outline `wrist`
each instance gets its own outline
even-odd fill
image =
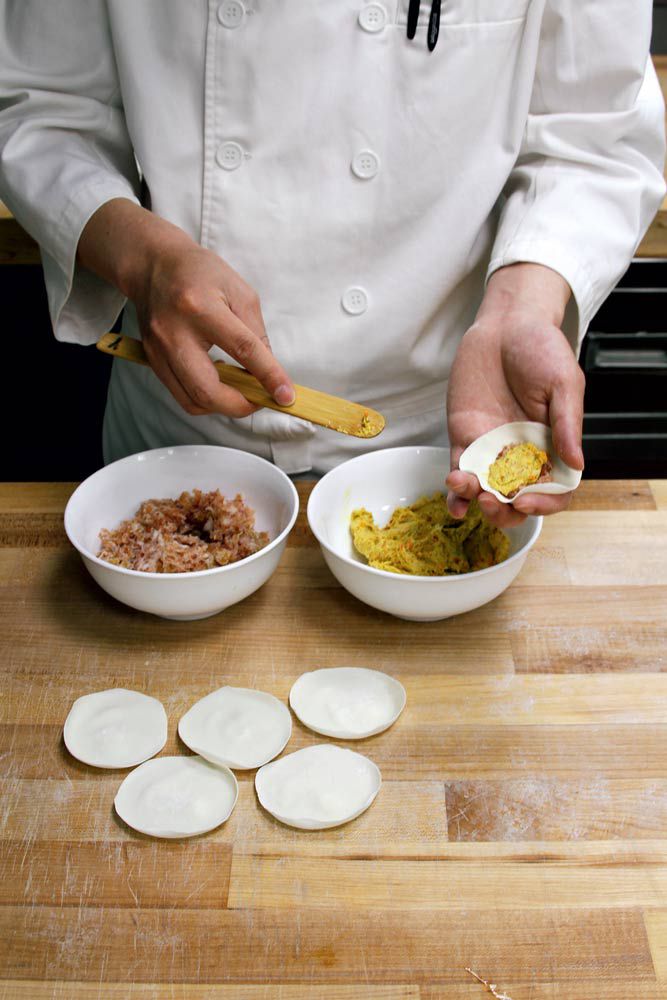
[[[178,227],[127,199],[113,199],[100,207],[93,215],[84,229],[78,245],[77,256],[82,265],[117,287],[127,298],[134,300],[141,295],[149,280],[156,259],[166,253],[179,253],[195,245],[191,238]]]
[[[489,279],[484,297],[475,322],[492,320],[496,322],[510,321],[518,314],[532,316],[535,322],[561,327],[564,319],[566,308],[572,294],[569,284],[559,273],[543,265],[525,262],[506,266],[495,271]]]

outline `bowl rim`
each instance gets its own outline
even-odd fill
[[[64,528],[70,542],[83,558],[92,562],[103,568],[115,571],[123,575],[144,579],[162,581],[192,579],[232,571],[265,555],[284,541],[293,527],[299,512],[300,503],[298,493],[294,484],[287,474],[276,465],[253,453],[229,447],[203,444],[177,445],[145,450],[126,456],[98,469],[79,484],[70,497],[64,511]],[[260,550],[233,563],[201,570],[172,573],[162,573],[129,569],[109,562],[100,558],[78,543],[73,537],[71,528],[72,514],[71,507],[79,491],[97,477],[101,477],[110,469],[122,463],[130,463],[140,456],[164,454],[197,450],[241,454],[267,466],[288,484],[293,508],[287,525],[279,534]]]
[[[455,583],[462,584],[466,581],[497,571],[502,567],[506,567],[525,555],[534,545],[541,532],[544,519],[542,515],[528,515],[527,522],[533,522],[533,529],[529,537],[518,550],[502,562],[490,567],[465,573],[436,576],[401,574],[375,568],[342,554],[324,540],[315,528],[311,514],[311,503],[314,507],[314,500],[321,485],[327,477],[338,472],[343,466],[361,462],[379,454],[386,455],[409,452],[444,453],[451,450],[445,447],[417,445],[397,447],[364,453],[336,466],[328,472],[317,482],[310,495],[307,506],[307,518],[310,529],[322,548],[343,563],[377,577],[395,581],[400,586],[413,583],[425,585],[430,584]],[[443,493],[445,492],[443,478]]]

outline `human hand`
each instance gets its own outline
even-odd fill
[[[182,230],[125,199],[115,199],[102,206],[85,227],[79,246],[79,256],[83,264],[116,284],[135,303],[144,347],[152,369],[187,413],[197,415],[215,412],[243,418],[259,408],[246,400],[238,390],[221,384],[207,351],[214,345],[223,349],[258,379],[270,395],[281,405],[291,405],[295,393],[288,375],[273,354],[265,329],[258,295],[220,256],[198,245]]]
[[[585,378],[560,327],[570,289],[558,274],[536,264],[507,267],[492,276],[485,299],[475,322],[462,339],[450,376],[447,405],[452,470],[447,478],[449,509],[455,517],[464,517],[469,501],[476,497],[485,516],[499,528],[520,524],[528,514],[551,514],[567,508],[572,494],[556,495],[525,494],[511,504],[503,504],[491,494],[482,490],[476,476],[459,471],[458,464],[463,450],[480,435],[501,424],[519,420],[537,421],[551,426],[555,451],[569,467],[583,469],[582,432]],[[521,274],[513,273],[516,268],[529,269]]]

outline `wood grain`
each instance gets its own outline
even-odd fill
[[[229,821],[202,840],[188,842],[194,844],[242,846],[244,851],[273,856],[378,857],[419,857],[440,856],[448,835],[444,785],[440,782],[385,782],[380,796],[370,812],[348,827],[309,833],[293,830],[279,824],[260,807],[249,781],[241,784],[238,803]],[[124,843],[156,843],[138,835],[115,816],[111,804],[122,779],[120,775],[100,781],[2,780],[0,786],[5,815],[0,834],[0,858],[22,855],[19,846],[22,837],[37,848],[46,843],[55,856],[50,875],[55,882],[64,880],[65,866],[59,844],[99,844],[109,848],[109,856],[114,863],[118,846]],[[32,861],[30,855],[22,861],[22,873],[26,883],[30,880],[26,868]],[[191,866],[191,855],[184,849],[187,866]],[[203,856],[198,848],[193,857],[198,861]],[[230,868],[223,852],[220,862]]]
[[[24,483],[2,482],[0,486],[0,516],[15,513],[20,513],[29,517],[37,515],[40,523],[43,516],[47,514],[56,514],[61,520],[65,505],[76,488],[77,483]]]
[[[667,480],[652,480],[649,485],[656,504],[657,509],[663,510],[667,510]]]
[[[257,594],[213,620],[176,624],[133,612],[107,598],[89,578],[62,531],[62,511],[74,484],[4,484],[0,498],[0,999],[146,1000],[482,1000],[485,992],[464,970],[468,965],[518,1000],[667,1000],[667,486],[662,482],[583,484],[571,511],[550,520],[516,583],[493,604],[456,619],[417,627],[370,610],[342,591],[327,570],[302,512],[277,573]],[[166,753],[187,753],[175,734],[178,717],[198,698],[226,682],[262,688],[284,699],[304,668],[352,663],[386,669],[405,683],[409,706],[392,730],[353,746],[379,763],[385,783],[370,811],[339,830],[307,833],[281,826],[258,806],[250,773],[241,775],[239,802],[229,822],[205,837],[174,843],[154,841],[130,830],[113,813],[112,800],[125,772],[96,771],[70,758],[62,742],[62,724],[73,699],[88,691],[121,685],[156,695],[165,703],[170,721]],[[321,741],[296,721],[289,750]],[[298,483],[304,509],[311,484]]]
[[[562,997],[566,1000],[595,1000],[602,996],[607,1000],[667,1000],[667,989],[653,980],[648,978],[635,981],[616,981],[605,979],[602,987],[600,979],[592,980],[583,980],[568,985],[566,994],[557,983],[537,983],[533,980],[526,982],[514,980],[497,983],[498,990],[504,990],[512,1000],[558,1000]],[[420,1000],[488,1000],[490,994],[484,993],[480,985],[472,983],[452,986],[421,987]],[[484,977],[489,981],[495,981],[494,970],[484,969]]]
[[[504,910],[501,915],[492,910],[417,910],[405,915],[396,910],[344,908],[340,909],[266,910],[116,909],[7,906],[0,908],[0,964],[7,979],[71,979],[75,981],[204,982],[276,982],[398,984],[468,982],[465,967],[492,969],[497,981],[555,981],[564,984],[599,978],[601,991],[606,980],[655,978],[646,933],[640,909]]]
[[[637,586],[667,585],[667,562],[664,557],[667,544],[667,511],[652,512],[643,510],[615,512],[605,510],[592,512],[563,512],[558,521],[546,519],[544,531],[544,544],[550,545],[558,538],[563,548],[572,583],[576,586],[621,586],[631,584]]]
[[[40,525],[28,516],[19,520],[20,532],[4,551],[5,568],[0,577],[0,626],[5,639],[11,672],[69,674],[75,661],[77,670],[95,673],[109,669],[151,678],[159,662],[161,675],[179,679],[185,674],[215,687],[225,683],[225,677],[254,674],[257,682],[280,676],[287,668],[296,677],[307,663],[365,665],[371,655],[375,666],[394,670],[398,659],[405,671],[496,673],[513,671],[510,638],[500,617],[492,627],[482,627],[486,615],[474,612],[465,619],[453,619],[446,629],[447,641],[443,642],[443,626],[435,622],[417,630],[410,623],[391,620],[359,603],[333,580],[311,536],[310,545],[288,548],[276,573],[266,585],[240,605],[229,608],[223,619],[217,617],[197,623],[199,627],[182,629],[170,622],[128,610],[100,591],[63,535],[41,547]],[[481,634],[470,644],[470,626],[477,622]],[[281,634],[279,648],[273,641],[278,620]],[[31,646],[29,659],[23,653],[29,639]]]
[[[350,986],[338,985],[281,986],[277,985],[228,985],[150,984],[104,983],[104,993],[100,993],[99,985],[68,982],[37,983],[16,980],[0,982],[0,1000],[100,1000],[102,995],[107,1000],[482,1000],[486,996],[472,980],[468,983],[451,983],[444,986],[403,985],[371,986],[359,983]],[[643,980],[610,982],[605,997],[609,1000],[628,1000],[635,997],[644,1000],[667,1000],[667,988],[647,978]],[[537,983],[533,980],[512,985],[512,997],[516,1000],[554,1000],[560,993],[558,983]],[[567,1000],[589,1000],[599,996],[599,979],[568,984]]]
[[[656,510],[656,502],[651,483],[647,481],[635,480],[588,480],[584,479],[572,496],[569,510],[573,511],[584,510],[590,511],[599,510]]]
[[[548,843],[535,846],[512,845],[519,857],[493,844],[456,845],[444,851],[442,861],[333,860],[329,858],[265,858],[234,852],[228,904],[231,909],[268,908],[299,911],[305,908],[365,908],[404,913],[416,911],[462,910],[473,911],[537,910],[543,914],[552,909],[656,907],[667,897],[667,848],[665,844],[596,844],[586,842],[569,851],[569,845],[560,845],[555,853]]]
[[[492,842],[617,839],[631,841],[663,837],[667,826],[667,779],[622,779],[587,775],[578,779],[530,778],[495,781],[463,781],[446,783],[446,799],[449,839],[453,841]]]
[[[484,726],[436,726],[398,730],[385,738],[372,737],[360,745],[350,741],[336,741],[340,746],[363,751],[381,768],[384,780],[392,781],[440,781],[463,780],[472,777],[496,780],[516,777],[551,777],[564,780],[592,775],[599,778],[619,778],[638,773],[644,778],[659,779],[667,775],[667,726],[628,725],[602,726],[506,726],[491,728]],[[61,726],[1,726],[0,731],[0,761],[4,769],[0,775],[23,779],[46,778],[63,781],[105,781],[107,772],[92,773],[91,769],[72,761],[61,745]],[[289,747],[290,752],[322,740],[316,736],[296,726]],[[170,739],[164,749],[165,754],[184,751],[174,739]],[[240,784],[251,783],[251,773],[243,772],[239,775]]]
[[[405,735],[433,727],[478,726],[485,728],[531,726],[604,726],[612,724],[667,725],[667,674],[613,674],[596,677],[588,675],[503,675],[499,676],[421,675],[403,674],[400,669],[392,672],[406,687],[410,711],[401,717],[389,735],[364,741],[367,748],[389,742],[398,734]],[[74,699],[90,691],[95,678],[87,672],[75,679],[50,676],[42,688],[42,698],[35,703],[33,677],[0,672],[0,686],[5,694],[0,707],[0,725],[60,727]],[[176,749],[175,721],[210,690],[208,684],[189,680],[174,691],[172,678],[147,678],[138,688],[162,701],[174,723],[172,727],[172,746]],[[286,671],[279,681],[271,684],[272,693],[285,701],[301,670]],[[115,672],[115,686],[137,687],[137,676]],[[257,674],[239,673],[236,677],[241,687],[257,683]],[[311,733],[294,720],[303,741],[309,740]]]
[[[25,841],[4,841],[0,846],[0,904],[77,906],[94,904],[109,907],[162,907],[164,898],[165,886],[170,884],[171,905],[181,908],[225,908],[227,903],[231,857],[230,845],[201,841],[164,843],[143,841],[81,843],[42,841],[32,842],[26,851]],[[181,871],[181,877],[174,883],[171,877],[174,870]]]
[[[360,983],[352,985],[256,985],[235,984],[231,986],[214,984],[198,985],[172,983],[168,985],[152,984],[104,983],[102,993],[99,985],[69,982],[51,983],[25,982],[16,980],[0,982],[0,1000],[91,1000],[150,1000],[421,1000],[418,985],[401,985],[371,986]]]
[[[659,981],[667,984],[667,910],[656,910],[648,910],[645,915],[645,921],[651,953],[656,974]]]

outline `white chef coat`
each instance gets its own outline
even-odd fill
[[[289,472],[322,471],[363,449],[410,443],[445,443],[445,386],[458,343],[478,307],[488,273],[520,260],[545,264],[565,276],[575,296],[564,325],[574,345],[581,339],[592,315],[625,269],[663,197],[663,102],[648,54],[652,0],[443,0],[440,40],[431,54],[425,40],[430,3],[422,2],[417,38],[406,40],[407,0],[100,0],[0,0],[0,195],[40,245],[54,330],[60,340],[91,344],[112,325],[125,303],[117,290],[75,264],[79,235],[94,210],[114,196],[139,200],[142,175],[152,209],[222,256],[258,291],[273,349],[295,381],[374,406],[387,416],[387,430],[375,441],[357,441],[265,410],[243,420],[185,414],[150,370],[115,361],[105,423],[106,460],[151,447],[201,441],[241,447],[273,459]],[[124,331],[139,337],[134,310],[127,308]]]

